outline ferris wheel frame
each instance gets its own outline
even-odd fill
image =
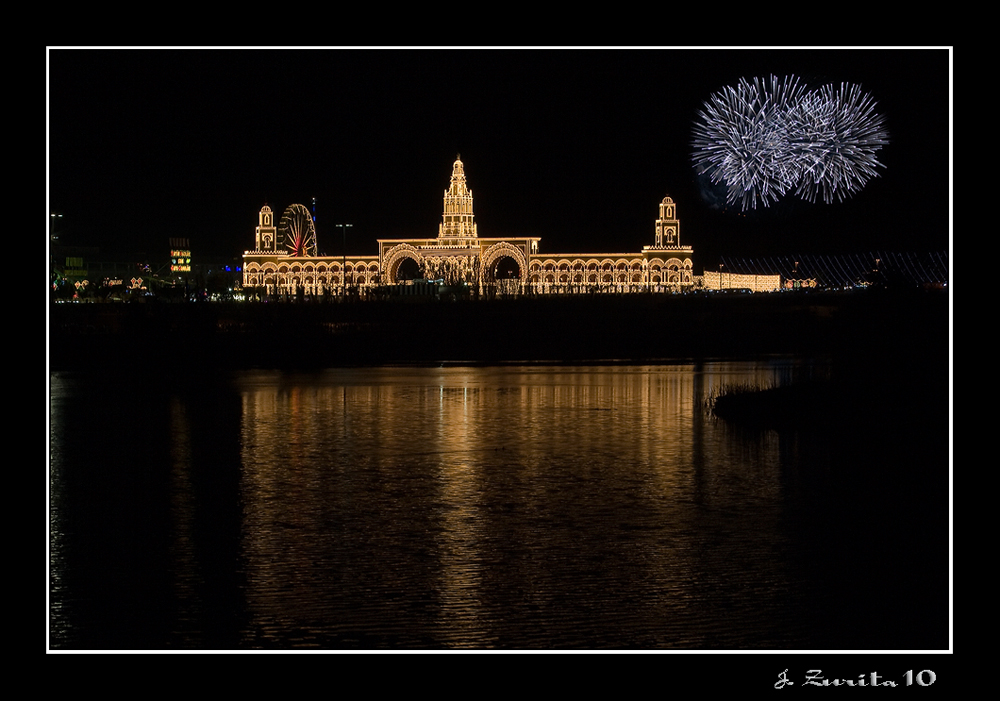
[[[315,257],[318,251],[314,221],[308,208],[300,204],[294,204],[285,209],[278,227],[279,240],[292,257]]]

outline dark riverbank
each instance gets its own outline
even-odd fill
[[[831,355],[847,359],[898,355],[900,363],[926,358],[946,364],[948,344],[948,300],[946,291],[869,291],[814,293],[524,298],[486,301],[375,301],[336,303],[55,304],[50,307],[49,346],[51,369],[156,365],[165,368],[306,368],[407,363],[593,362],[597,361],[652,362],[667,360],[757,357],[776,354]]]
[[[827,311],[835,323],[815,325],[809,336],[823,339],[825,354],[831,361],[830,377],[775,387],[730,387],[712,401],[714,415],[749,429],[821,430],[827,433],[860,434],[872,431],[909,434],[918,442],[924,429],[940,433],[948,421],[950,335],[946,292],[890,292],[880,290],[846,298],[842,305],[833,297]]]

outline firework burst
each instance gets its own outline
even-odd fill
[[[808,90],[794,77],[781,80],[773,76],[769,79],[742,80],[734,87],[728,87],[714,94],[698,114],[693,133],[693,161],[697,172],[726,187],[728,204],[741,205],[744,210],[756,207],[758,202],[766,206],[791,191],[812,202],[819,196],[827,202],[859,191],[881,165],[875,158],[875,152],[888,142],[881,117],[874,112],[875,103],[857,87],[844,85],[837,89],[827,86],[818,90]]]
[[[741,203],[744,209],[756,206],[758,200],[767,205],[769,200],[775,201],[797,184],[793,160],[787,146],[785,117],[790,107],[800,101],[802,89],[794,77],[781,83],[773,76],[769,83],[760,79],[750,81],[742,79],[736,87],[728,87],[715,94],[699,114],[702,121],[696,124],[694,132],[695,166],[698,173],[707,175],[715,183],[726,183],[729,204]]]
[[[877,159],[877,152],[888,143],[883,117],[874,111],[875,102],[857,86],[841,85],[838,89],[827,85],[811,93],[790,111],[788,119],[789,148],[793,153],[801,174],[795,193],[810,202],[821,197],[827,204],[836,199],[841,200],[861,190],[870,179],[878,176],[877,167],[884,167]]]

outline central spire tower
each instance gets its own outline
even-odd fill
[[[472,192],[467,187],[463,164],[459,155],[454,162],[449,189],[444,192],[444,207],[443,220],[439,227],[439,239],[446,239],[452,241],[465,241],[477,238],[477,228],[474,221]]]

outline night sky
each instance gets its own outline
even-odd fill
[[[187,237],[196,258],[232,258],[252,246],[258,211],[265,202],[280,214],[291,203],[316,204],[319,252],[339,256],[342,247],[337,223],[353,224],[349,253],[376,254],[378,238],[436,236],[454,158],[460,153],[473,194],[480,237],[541,236],[541,252],[632,252],[652,243],[659,202],[668,194],[677,202],[682,243],[695,247],[695,273],[716,267],[719,256],[843,253],[874,251],[944,251],[950,249],[951,52],[947,49],[629,49],[53,49],[48,50],[47,151],[49,211],[61,213],[60,243],[99,247],[108,258],[130,255],[167,256],[169,237]],[[790,197],[749,214],[712,207],[691,164],[691,131],[697,112],[713,93],[746,77],[799,76],[809,87],[853,82],[871,94],[885,118],[890,142],[880,153],[881,175],[845,203],[809,203]]]

